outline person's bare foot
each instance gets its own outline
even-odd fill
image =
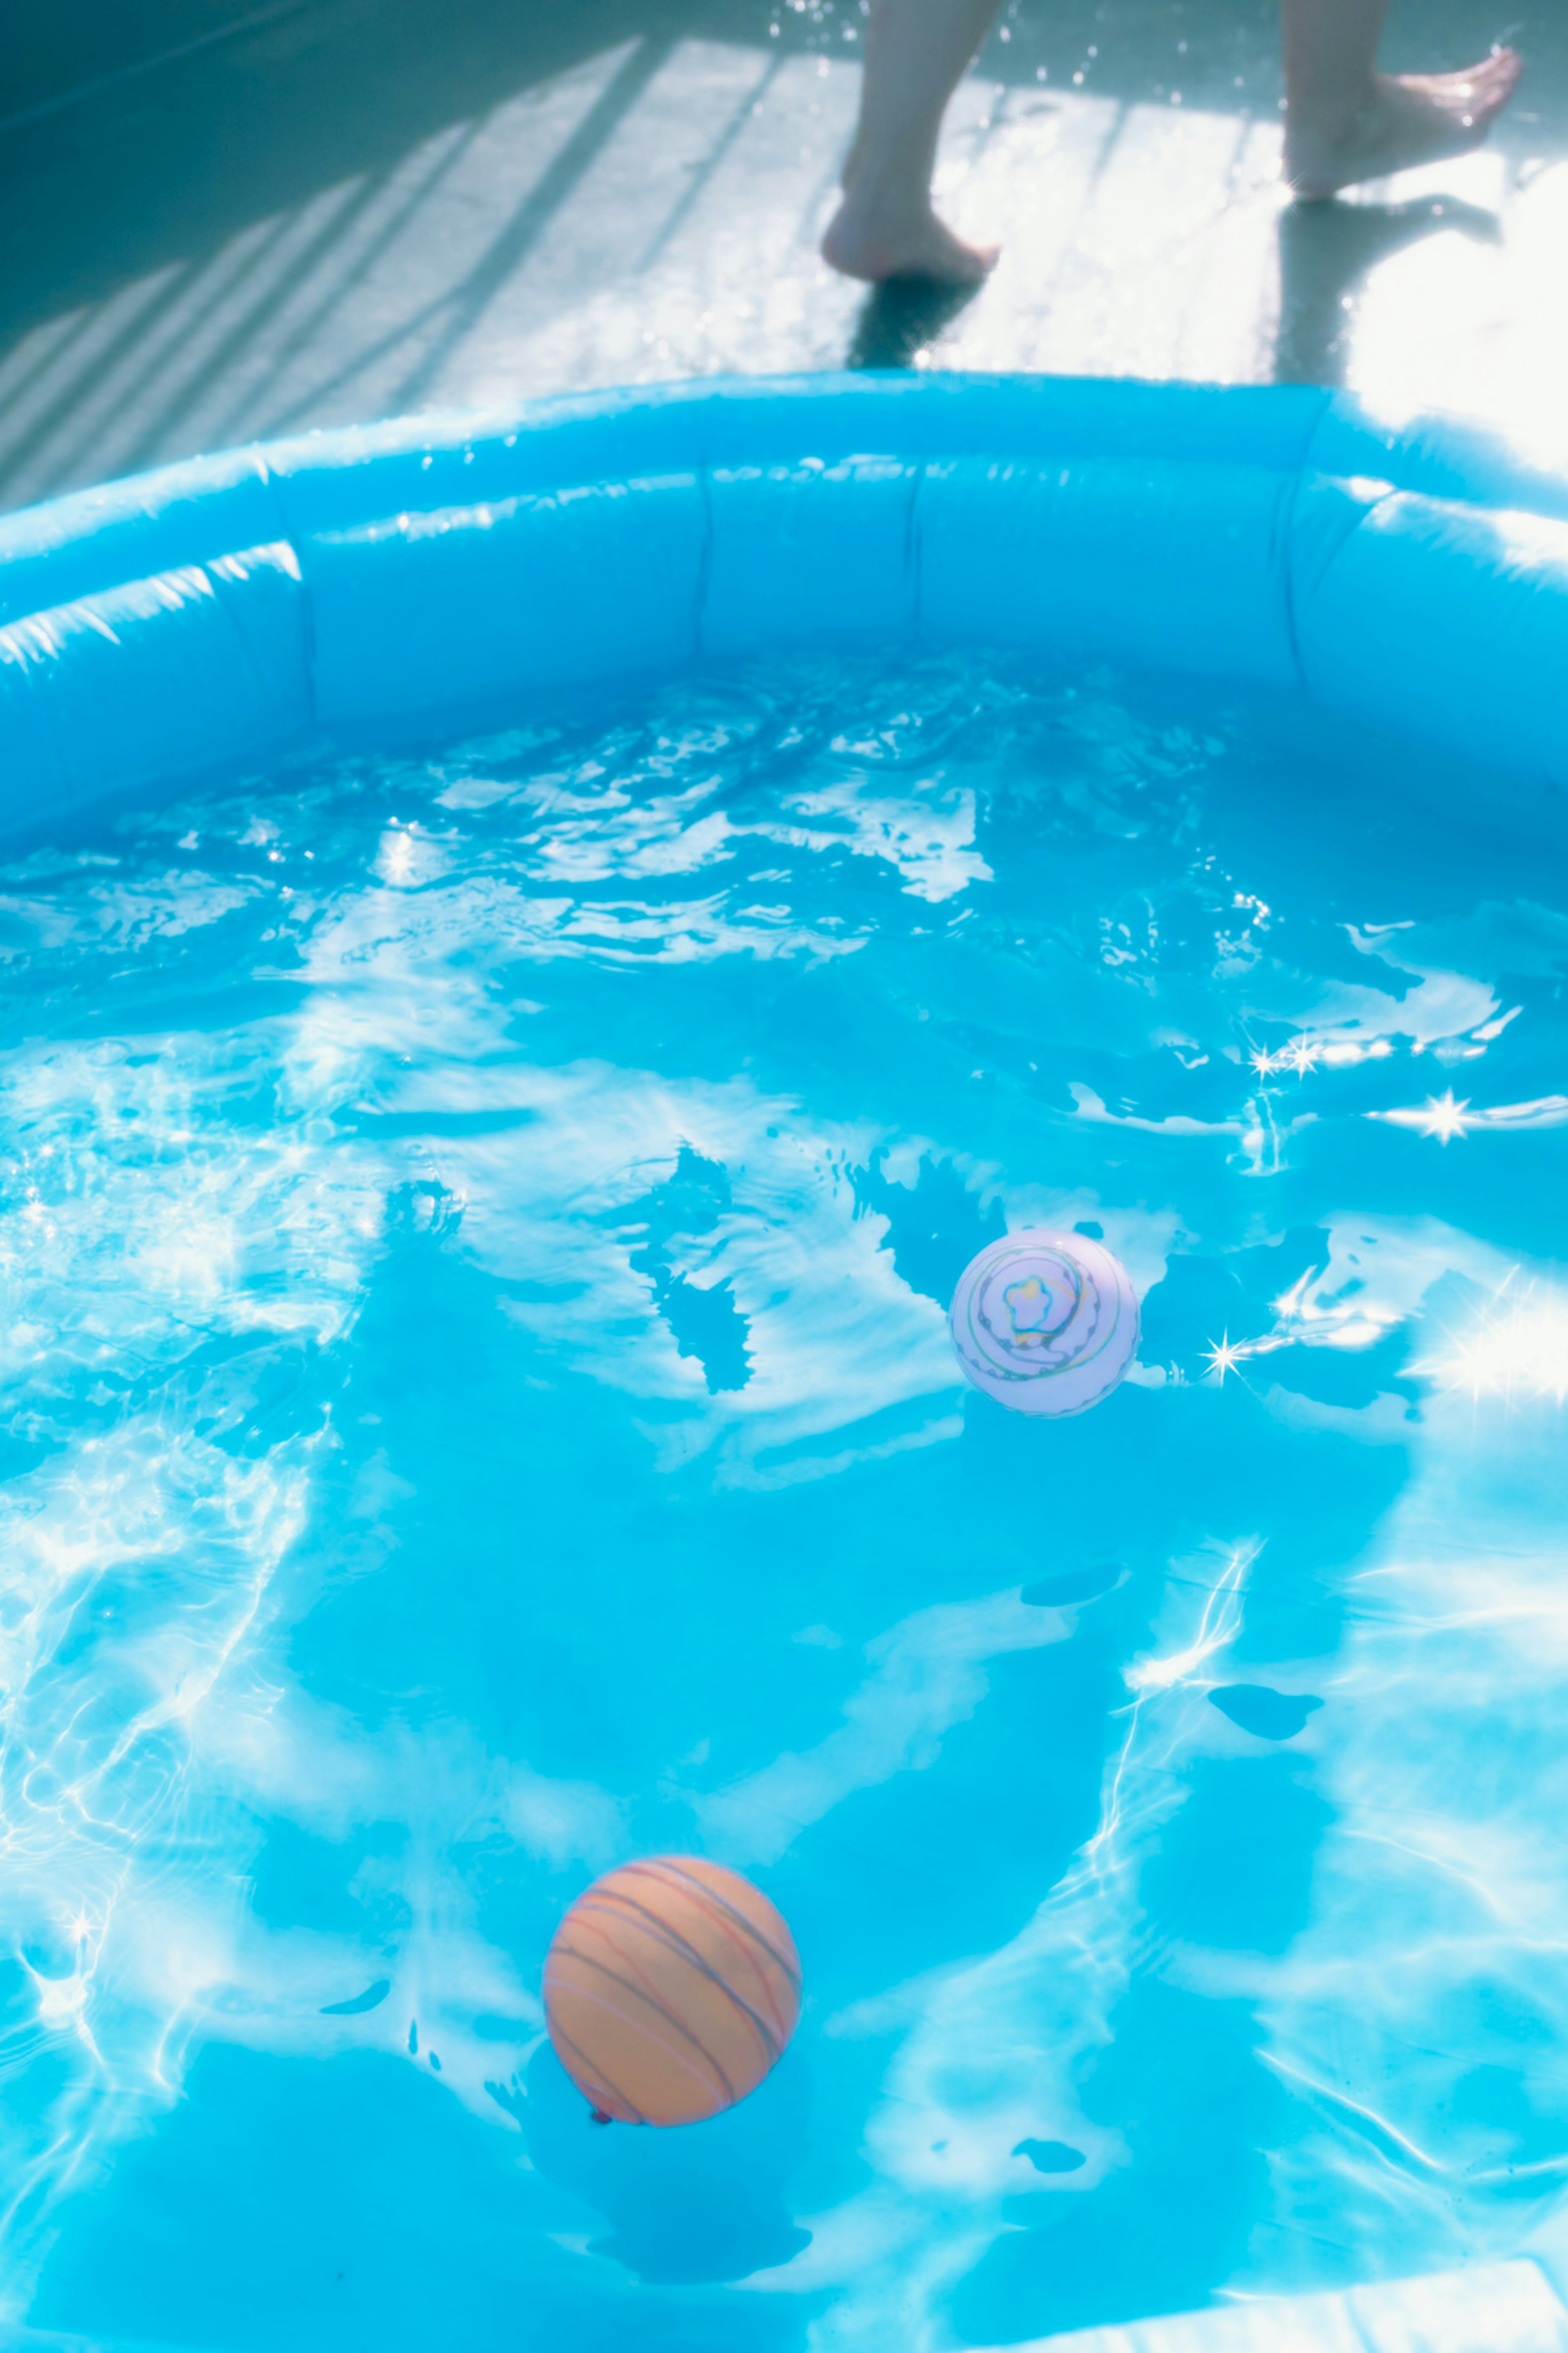
[[[931,208],[928,199],[898,203],[882,202],[862,184],[848,185],[822,241],[823,259],[845,275],[873,283],[909,277],[957,285],[973,285],[984,280],[995,263],[998,248],[971,247],[948,228]]]
[[[1462,154],[1481,142],[1517,84],[1522,62],[1515,51],[1501,47],[1477,66],[1455,74],[1398,77],[1377,75],[1373,95],[1338,121],[1316,117],[1298,102],[1287,115],[1283,174],[1294,195],[1306,202],[1329,198],[1344,188],[1421,164]]]

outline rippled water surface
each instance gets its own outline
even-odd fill
[[[1057,683],[968,656],[907,666],[805,658],[553,712],[422,761],[331,755],[14,857],[0,873],[4,1826],[5,2316],[41,2328],[206,2353],[937,2353],[1252,2294],[1411,2273],[1510,2249],[1568,2175],[1568,1722],[1563,1710],[1568,1304],[1560,1272],[1568,1092],[1568,888],[1557,865],[1426,813],[1430,763],[1319,730],[1291,709],[1108,676]],[[695,1849],[752,1873],[793,1924],[809,1994],[797,2043],[751,2102],[705,2127],[595,2131],[541,2036],[540,1966],[562,1907],[612,1861]],[[1057,1427],[1012,1417],[958,1384],[943,1311],[966,1259],[1005,1228],[1047,1222],[1104,1234],[1144,1298],[1141,1364],[1108,1404]]]

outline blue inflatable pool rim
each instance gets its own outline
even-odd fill
[[[1357,720],[1414,734],[1516,776],[1521,812],[1552,810],[1568,779],[1568,481],[1531,467],[1479,429],[1436,418],[1390,427],[1346,397],[1307,387],[1228,388],[1048,378],[848,375],[706,383],[551,401],[500,417],[430,417],[325,433],[188,462],[17,514],[0,525],[0,825],[12,833],[121,790],[247,763],[326,731],[421,733],[551,688],[803,640],[998,644],[1271,683]]]

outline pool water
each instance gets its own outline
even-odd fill
[[[0,871],[3,1058],[5,2102],[0,2133],[10,2323],[145,2348],[936,2353],[1205,2304],[1448,2266],[1511,2249],[1568,2177],[1565,1493],[1568,878],[1487,830],[1488,786],[1261,696],[963,657],[795,657],[542,708],[426,758],[333,751],[34,845]],[[716,2123],[671,2133],[595,2128],[541,2034],[542,1957],[564,1905],[617,1859],[697,1850],[752,1874],[790,1920],[806,1974],[799,2037],[758,2094]],[[1005,1229],[1045,1222],[1104,1237],[1143,1297],[1141,1361],[1108,1403],[1059,1424],[1011,1416],[960,1382],[944,1311],[966,1260]]]

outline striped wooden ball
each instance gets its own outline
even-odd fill
[[[679,1855],[650,1858],[616,1868],[594,1883],[568,1910],[551,1945],[543,1974],[546,2019],[552,2042],[566,2071],[598,2111],[622,2121],[668,2126],[702,2120],[731,2106],[756,2087],[783,2053],[797,2022],[800,1996],[799,1959],[787,1926],[772,1904],[742,1875],[702,1859]]]

